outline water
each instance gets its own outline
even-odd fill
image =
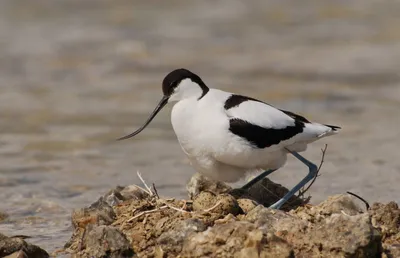
[[[400,32],[398,28],[400,5],[399,1],[339,1],[324,3],[315,0],[301,1],[202,1],[62,0],[2,0],[0,4],[0,169],[0,210],[10,215],[8,222],[0,224],[0,232],[10,235],[22,234],[32,236],[30,241],[52,251],[62,246],[71,233],[70,216],[71,210],[90,204],[101,194],[118,185],[140,183],[135,173],[139,170],[147,181],[155,183],[160,194],[185,198],[185,183],[193,173],[178,145],[169,121],[169,109],[164,110],[144,132],[134,140],[118,142],[112,140],[138,128],[161,97],[161,80],[172,69],[185,67],[199,74],[208,85],[262,99],[281,108],[292,110],[318,121],[343,126],[342,134],[314,143],[304,155],[318,163],[321,149],[326,142],[329,146],[320,177],[310,191],[314,204],[331,195],[351,190],[371,201],[399,201],[400,161],[398,157],[400,110]],[[270,177],[290,187],[295,184],[307,171],[300,163],[290,158],[287,166]]]

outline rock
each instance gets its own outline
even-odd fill
[[[324,220],[310,222],[283,211],[270,209],[259,205],[248,213],[243,219],[254,224],[257,228],[273,234],[282,239],[286,240],[293,248],[296,254],[301,257],[373,257],[379,253],[380,235],[372,226],[368,214],[364,214],[352,216],[335,213],[331,216],[327,216]]]
[[[189,236],[184,242],[182,250],[181,257],[241,257],[245,258],[249,257],[293,257],[293,251],[289,245],[280,239],[273,237],[269,239],[265,233],[258,229],[251,223],[243,221],[239,221],[237,222],[222,224],[218,224],[208,230]]]
[[[396,258],[400,257],[400,244],[393,245],[383,244],[383,253],[382,257],[387,258]]]
[[[241,209],[236,199],[232,196],[228,194],[223,194],[215,195],[214,193],[208,192],[202,192],[195,197],[193,201],[193,210],[201,212],[208,211],[213,213],[217,213],[223,215],[231,214],[236,215],[240,213]]]
[[[83,227],[87,224],[109,225],[116,219],[116,215],[113,209],[104,199],[105,198],[100,198],[99,200],[92,204],[87,208],[80,209],[73,212],[72,217],[72,222],[75,227]]]
[[[291,211],[291,214],[295,214],[296,216],[309,221],[315,222],[323,220],[327,217],[333,214],[343,214],[352,216],[363,213],[363,210],[355,203],[355,199],[353,196],[346,194],[337,195],[331,196],[329,198],[318,205],[314,206],[307,206],[299,207],[295,210]]]
[[[93,226],[93,228],[88,230],[85,236],[83,241],[85,246],[84,252],[79,254],[79,257],[133,257],[134,253],[131,247],[130,243],[124,235],[116,228],[111,226],[102,225],[100,226]]]
[[[135,185],[129,185],[125,187],[120,191],[120,193],[124,201],[135,199],[140,200],[145,199],[149,197],[149,193],[148,193],[141,188]]]
[[[125,187],[119,186],[116,187],[116,188],[109,191],[101,197],[100,197],[98,201],[93,204],[91,205],[93,205],[99,202],[105,202],[111,207],[119,204],[125,201],[133,199],[139,200],[144,199],[149,197],[149,193],[148,193],[143,189],[140,187],[136,185],[129,185]]]
[[[91,225],[110,225],[115,221],[116,215],[112,207],[102,197],[94,203],[88,207],[80,209],[74,210],[71,217],[72,219],[72,224],[75,230],[69,241],[64,245],[64,248],[78,249],[81,244],[81,239],[83,235],[87,233],[87,227]]]
[[[374,203],[370,209],[369,214],[371,215],[372,225],[376,228],[380,230],[384,236],[388,236],[399,233],[400,229],[400,210],[398,206],[395,202],[391,202],[388,204]]]
[[[261,227],[273,228],[275,224],[279,221],[281,221],[284,219],[288,219],[292,221],[298,218],[293,217],[282,211],[273,209],[267,208],[261,205],[258,205],[258,206],[251,210],[244,218],[244,220],[248,221],[255,224],[256,226]]]
[[[223,218],[214,220],[214,225],[217,224],[225,224],[231,222],[239,221],[239,219],[235,216],[232,214],[230,213],[224,217]]]
[[[374,203],[369,211],[371,218],[372,225],[380,231],[383,237],[383,241],[382,245],[384,254],[389,258],[392,257],[400,257],[400,210],[398,206],[395,202],[391,202],[387,204]]]
[[[302,220],[283,211],[267,208],[261,205],[260,205],[250,211],[243,219],[252,223],[258,228],[276,236],[283,239],[282,234],[284,234],[287,232],[303,232],[309,226],[308,223]]]
[[[121,195],[120,190],[123,190],[119,187],[115,188],[117,189],[113,189],[104,195],[101,199],[105,202],[111,207],[120,204],[124,199],[125,198]]]
[[[328,199],[321,203],[317,206],[316,207],[319,211],[320,214],[325,215],[339,214],[344,213],[351,216],[356,215],[363,213],[363,210],[354,202],[355,198],[352,196],[348,194],[342,194],[340,195],[336,195],[329,197],[328,198]]]
[[[232,189],[231,187],[221,182],[211,180],[199,173],[195,173],[191,178],[186,187],[189,197],[193,200],[195,196],[196,196],[201,192],[207,191],[215,194],[226,193]]]
[[[0,257],[14,257],[23,258],[27,257],[32,258],[44,258],[49,257],[49,254],[44,250],[37,246],[30,244],[26,242],[22,239],[17,237],[8,237],[0,233]]]
[[[201,220],[197,219],[188,219],[179,222],[175,225],[173,229],[166,231],[160,235],[157,240],[157,244],[160,248],[159,251],[164,251],[162,252],[167,253],[170,255],[178,255],[181,251],[184,240],[190,236],[190,235],[198,232],[202,232],[208,228]]]
[[[319,229],[318,225],[311,230],[310,234],[315,233],[315,242],[321,242],[323,246],[323,250],[331,252],[333,250],[338,253],[343,252],[343,255],[348,254],[355,257],[376,257],[379,253],[379,249],[381,237],[379,233],[372,227],[369,216],[366,214],[351,216],[340,214],[334,214],[323,223],[321,223],[321,227]]]
[[[302,225],[297,223],[294,224],[286,220],[282,220],[275,224],[276,235],[285,240],[294,247],[296,255],[303,257],[376,257],[380,252],[380,245],[381,235],[372,226],[368,214],[364,214],[352,216],[341,214],[334,214],[323,221],[313,224]]]
[[[5,256],[5,258],[29,258],[27,254],[23,251],[22,250],[15,252],[9,255]]]

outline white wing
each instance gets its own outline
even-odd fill
[[[265,128],[269,128],[280,129],[285,128],[288,126],[292,126],[295,124],[295,120],[291,117],[287,115],[283,112],[265,103],[251,100],[248,100],[235,107],[226,110],[228,117],[232,118],[236,118],[244,120],[252,124],[260,126]]]

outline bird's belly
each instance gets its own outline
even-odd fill
[[[178,129],[176,132],[178,140],[184,153],[186,154],[195,170],[215,180],[227,182],[234,182],[242,178],[249,172],[261,169],[277,169],[284,165],[288,154],[284,151],[267,151],[264,149],[258,149],[245,143],[241,143],[234,139],[216,139],[213,137],[207,137],[207,135],[192,135],[186,132],[182,132]]]
[[[236,140],[231,141],[226,143],[223,149],[217,153],[216,157],[219,161],[236,166],[245,168],[250,169],[276,169],[282,166],[286,161],[287,153],[282,150],[271,151],[266,149],[262,149],[256,148],[244,142]]]

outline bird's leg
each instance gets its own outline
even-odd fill
[[[289,152],[303,163],[309,168],[309,172],[306,177],[302,180],[291,190],[286,194],[282,198],[272,205],[271,204],[270,208],[278,209],[286,202],[297,192],[305,185],[311,180],[315,177],[316,173],[318,173],[318,167],[314,164],[306,159],[296,152],[291,151],[287,149],[288,151]]]
[[[242,185],[242,189],[246,190],[253,186],[255,184],[260,181],[267,176],[273,172],[277,170],[275,169],[271,169],[273,170],[267,170],[262,173],[243,186]]]

